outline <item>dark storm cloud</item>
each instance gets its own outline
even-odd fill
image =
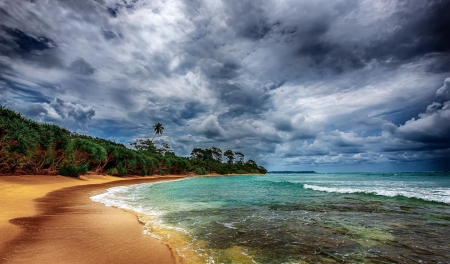
[[[281,118],[277,118],[274,122],[274,125],[276,129],[283,131],[289,132],[293,130],[294,129],[292,125],[292,123],[290,119],[283,117],[279,117]]]
[[[449,78],[442,87],[442,81],[450,76],[449,1],[336,0],[234,1],[179,0],[157,1],[141,0],[19,1],[7,0],[0,3],[0,102],[39,120],[49,121],[124,143],[151,136],[151,125],[160,121],[166,128],[164,135],[157,138],[157,142],[169,142],[180,155],[188,155],[193,147],[216,147],[238,150],[272,169],[279,168],[301,170],[303,166],[359,166],[385,164],[410,164],[421,160],[430,164],[427,168],[442,166],[445,155],[449,153]]]
[[[230,15],[227,21],[227,23],[233,27],[237,36],[248,38],[252,40],[258,40],[264,38],[270,30],[271,26],[267,22],[266,14],[263,8],[263,5],[261,1],[241,1],[237,3],[234,3],[226,1],[225,3],[226,12]]]
[[[200,114],[207,111],[206,107],[203,105],[198,101],[189,101],[185,103],[184,104],[184,105],[179,112],[179,118],[184,119],[191,119],[196,117]]]
[[[154,122],[165,122],[169,120],[175,124],[180,126],[185,125],[187,121],[197,118],[201,114],[208,112],[209,108],[199,101],[193,100],[192,101],[186,100],[182,101],[176,98],[173,98],[170,104],[161,104],[161,105],[157,102],[150,105],[144,110],[132,115],[138,118],[144,116],[148,117],[148,119]]]
[[[95,70],[91,65],[82,58],[77,58],[77,59],[73,61],[70,65],[69,69],[75,73],[85,75],[90,75],[94,74]]]
[[[224,84],[216,84],[215,90],[216,88],[218,91],[218,99],[222,102],[229,106],[229,111],[226,115],[233,116],[239,116],[245,114],[256,114],[261,113],[264,109],[267,110],[270,103],[269,99],[270,95],[261,90],[257,91],[247,90],[246,87],[241,87],[237,85],[222,83]]]
[[[239,75],[237,71],[239,68],[241,66],[235,63],[225,63],[223,64],[214,66],[204,70],[208,77],[213,80],[232,79],[237,76]]]
[[[104,38],[105,36],[105,39],[109,40],[117,38],[117,35],[112,31],[108,30],[104,30],[102,31]]]
[[[107,10],[111,16],[115,18],[116,16],[117,18],[119,8],[118,7],[110,8],[112,7],[107,7]]]
[[[45,36],[40,35],[36,36],[30,35],[17,28],[10,28],[0,24],[0,55],[6,56],[12,58],[20,58],[31,61],[45,67],[49,67],[62,66],[62,63],[59,57],[52,51],[58,47],[55,41]]]
[[[398,126],[391,123],[386,123],[383,125],[383,129],[390,140],[389,144],[384,145],[383,150],[388,151],[398,151],[402,150],[421,151],[435,151],[450,148],[450,120],[450,98],[449,94],[450,86],[450,78],[446,78],[443,86],[436,90],[436,94],[435,101],[427,106],[417,117],[414,117],[402,124]]]
[[[337,44],[314,40],[312,41],[306,41],[303,45],[299,50],[300,57],[301,56],[311,57],[311,60],[308,67],[321,69],[323,68],[328,69],[334,72],[339,73],[348,70],[360,68],[364,67],[365,65],[362,60],[350,51],[341,46]]]
[[[286,82],[286,80],[281,80],[275,83],[270,84],[268,88],[270,90],[274,90],[283,86]]]
[[[7,34],[8,34],[17,45],[19,49],[15,49],[19,52],[28,53],[35,51],[41,51],[52,48],[56,46],[55,42],[48,38],[44,36],[38,36],[36,37],[30,36],[18,29],[14,29],[3,26],[2,29]]]
[[[433,73],[437,73],[435,74],[450,72],[450,56],[448,55],[439,54],[437,60],[435,64],[429,66],[427,70],[428,72]]]
[[[404,3],[409,8],[394,13],[389,19],[395,24],[401,28],[387,38],[378,42],[373,43],[364,56],[369,59],[375,58],[384,59],[395,58],[400,61],[435,52],[446,52],[450,50],[450,30],[448,26],[450,23],[450,17],[447,15],[450,11],[450,2],[446,1],[412,1]]]
[[[286,50],[282,52],[274,50],[282,55],[282,53],[287,51],[290,57],[284,57],[286,65],[295,64],[311,69],[325,71],[318,74],[322,74],[328,71],[339,73],[348,70],[361,68],[365,65],[361,59],[353,50],[354,48],[344,41],[340,42],[327,38],[326,35],[337,18],[345,14],[352,6],[345,6],[340,3],[326,3],[331,6],[331,10],[327,9],[304,16],[295,15],[283,17],[271,17],[270,22],[266,21],[263,26],[261,20],[253,25],[250,23],[250,29],[256,28],[264,34],[258,34],[258,38],[265,38],[265,40],[275,42]],[[302,2],[298,7],[303,13],[317,10],[317,4]],[[250,33],[254,32],[250,30]]]

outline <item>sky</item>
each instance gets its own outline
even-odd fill
[[[161,122],[165,129],[163,135],[155,138],[155,144],[169,143],[177,155],[188,156],[194,147],[208,148],[212,146],[241,152],[269,170],[314,170],[319,172],[348,171],[421,171],[450,170],[450,15],[450,1],[400,0],[244,0],[240,1],[216,0],[1,0],[0,5],[0,103],[38,121],[55,123],[76,132],[113,140],[127,145],[136,139],[152,138],[154,123]]]

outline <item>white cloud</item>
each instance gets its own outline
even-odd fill
[[[419,115],[421,116],[417,119],[414,118],[408,121],[403,125],[398,128],[398,132],[400,136],[410,140],[423,142],[427,142],[432,141],[437,142],[441,141],[442,143],[446,142],[448,145],[450,138],[450,101],[447,101],[442,105],[438,103],[434,103],[429,106],[426,113]]]
[[[436,96],[439,98],[446,100],[450,100],[450,78],[446,78],[444,82],[444,85],[437,90],[436,92]]]

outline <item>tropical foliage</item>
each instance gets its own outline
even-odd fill
[[[216,147],[212,147],[207,149],[195,148],[191,151],[190,163],[196,168],[197,174],[202,174],[198,171],[205,171],[205,174],[209,172],[213,173],[226,174],[234,174],[263,173],[263,174],[267,173],[266,169],[262,166],[258,166],[256,162],[250,159],[245,162],[244,159],[244,155],[240,152],[233,152],[232,150],[228,150],[224,152],[225,157],[227,157],[227,162],[222,164],[222,150]],[[234,163],[235,155],[239,158]]]
[[[119,176],[130,174],[136,175],[169,174],[187,174],[191,173],[198,174],[217,173],[221,174],[238,173],[266,173],[265,169],[252,160],[244,161],[244,154],[228,150],[224,153],[227,158],[227,163],[222,163],[222,150],[213,146],[208,149],[194,148],[190,157],[180,157],[175,155],[169,144],[164,143],[158,148],[153,142],[155,136],[163,133],[164,127],[159,123],[154,125],[154,134],[152,139],[139,139],[130,144],[134,149],[127,148],[125,145],[108,140],[70,132],[66,129],[53,124],[40,123],[27,118],[20,114],[4,106],[0,106],[0,174],[52,174],[56,173],[74,177],[88,172],[103,173]],[[234,164],[234,155],[238,157]]]

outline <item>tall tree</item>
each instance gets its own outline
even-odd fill
[[[160,148],[160,151],[163,156],[167,154],[170,154],[175,155],[173,151],[168,143],[162,143],[161,146],[162,144],[162,148]]]
[[[244,163],[244,154],[240,152],[234,152],[234,153],[236,156],[238,160],[237,163],[243,165]]]
[[[204,155],[204,153],[203,149],[199,148],[194,148],[191,153],[191,158],[194,159],[203,159]]]
[[[228,150],[224,152],[225,157],[227,157],[227,163],[229,164],[233,164],[234,158],[235,160],[234,154],[232,150]]]
[[[146,140],[140,139],[136,139],[135,142],[130,143],[130,145],[134,146],[135,149],[139,151],[144,151],[150,153],[158,153],[158,149],[156,148],[151,140],[147,139]]]
[[[247,167],[248,166],[253,167],[257,167],[257,164],[254,160],[250,159],[246,162]]]
[[[215,160],[219,162],[222,162],[222,150],[219,148],[212,146],[211,148],[212,154]]]
[[[154,132],[155,133],[151,141],[152,143],[156,135],[162,135],[163,133],[164,128],[162,124],[158,122],[153,126]]]

